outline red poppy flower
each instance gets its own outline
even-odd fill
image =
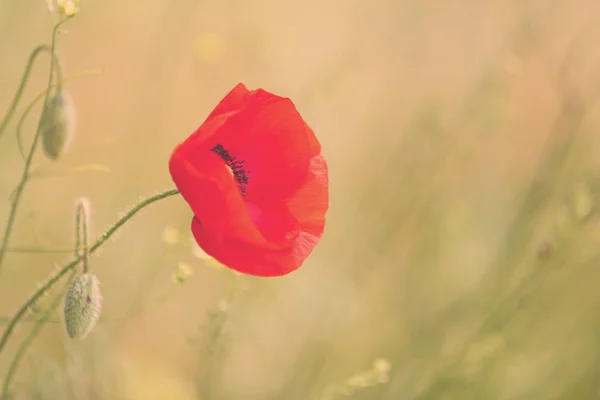
[[[169,165],[172,179],[194,213],[191,228],[196,241],[205,252],[226,266],[243,273],[259,276],[281,276],[298,269],[319,242],[323,232],[328,204],[328,169],[319,142],[290,99],[277,96],[261,89],[249,91],[241,82],[227,94],[198,129],[173,151]]]

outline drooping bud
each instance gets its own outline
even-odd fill
[[[96,276],[92,274],[83,274],[74,278],[67,292],[64,309],[65,325],[68,336],[73,339],[83,339],[92,331],[98,321],[101,309],[102,297],[99,287],[100,283]]]
[[[53,95],[48,101],[41,118],[41,124],[40,126],[44,152],[49,158],[54,160],[58,158],[68,146],[73,135],[75,124],[75,109],[71,97],[65,91],[60,91]]]

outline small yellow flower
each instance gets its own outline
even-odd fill
[[[226,43],[223,37],[218,35],[210,34],[206,34],[199,37],[196,43],[196,54],[199,59],[204,62],[213,62],[221,59],[224,55],[226,51]]]
[[[575,186],[572,196],[572,203],[571,207],[574,214],[577,219],[582,220],[588,216],[592,210],[593,206],[593,197],[590,188],[584,183],[580,183]]]
[[[176,270],[173,274],[172,277],[172,281],[177,284],[180,284],[187,280],[192,274],[193,273],[192,269],[188,264],[183,262],[179,262]]]
[[[216,270],[220,270],[225,268],[225,266],[215,259],[211,257],[210,258],[206,260],[207,265],[212,268]]]
[[[200,259],[204,261],[206,265],[214,269],[219,270],[224,268],[223,264],[222,264],[209,255],[200,247],[193,241],[192,248],[192,253],[195,257]]]
[[[170,245],[174,245],[178,243],[179,241],[180,236],[180,232],[175,228],[171,226],[166,226],[162,234],[162,238],[164,242]]]
[[[211,258],[207,253],[194,242],[192,245],[192,252],[193,256],[202,260],[207,260]]]
[[[79,10],[79,4],[80,0],[56,0],[56,3],[59,10],[60,15],[63,17],[67,17],[75,15]]]
[[[377,372],[382,373],[386,373],[390,371],[391,369],[391,363],[387,359],[379,358],[374,361],[374,368]]]

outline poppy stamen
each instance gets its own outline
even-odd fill
[[[246,171],[243,166],[246,160],[239,160],[235,157],[230,154],[220,143],[215,146],[211,150],[215,153],[221,157],[225,162],[228,167],[230,168],[243,196],[246,197],[246,187],[248,183],[248,175],[250,171]]]

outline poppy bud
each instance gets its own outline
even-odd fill
[[[48,157],[54,160],[58,158],[68,145],[73,134],[75,121],[75,110],[70,96],[65,91],[60,91],[50,98],[42,114],[40,127],[44,151]]]
[[[100,284],[96,276],[91,274],[83,274],[74,278],[69,288],[66,296],[64,309],[65,325],[68,336],[73,339],[82,339],[93,330],[99,318],[101,307],[102,297],[99,286]]]
[[[85,256],[87,250],[80,247],[87,247],[90,239],[91,225],[91,207],[90,200],[86,197],[82,196],[76,200],[75,211],[75,221],[77,233],[77,240],[76,244],[77,252],[76,254],[81,257]]]

